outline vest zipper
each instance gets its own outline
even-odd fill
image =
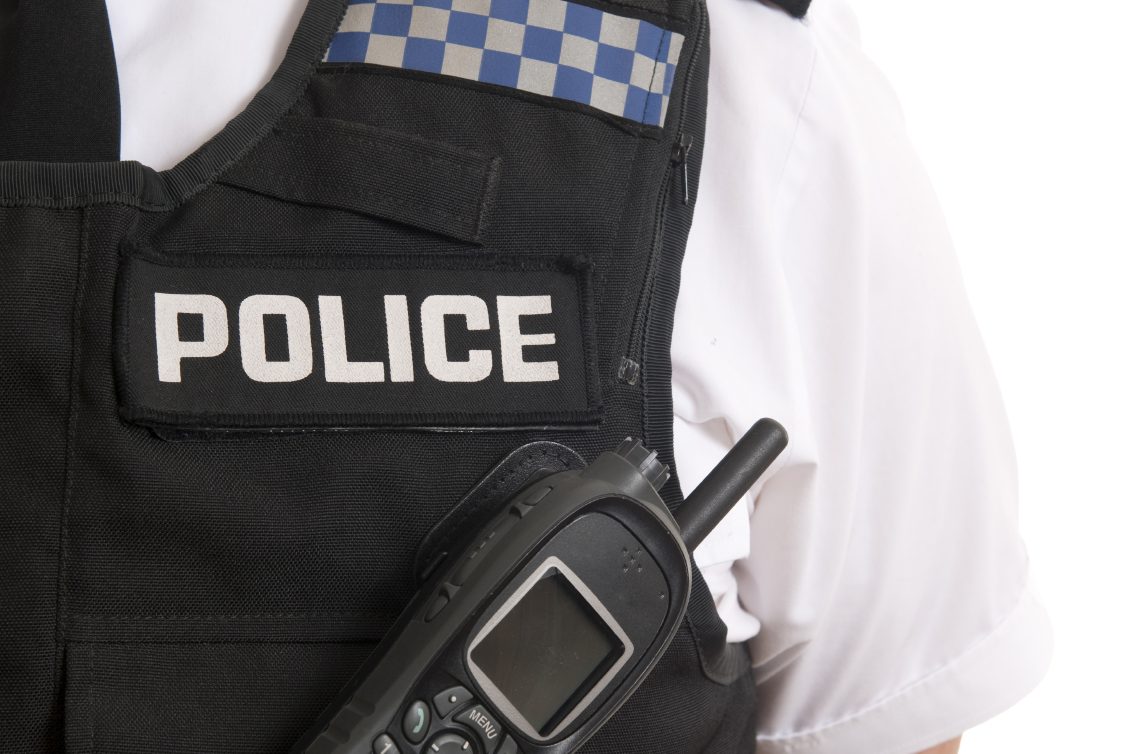
[[[669,253],[665,230],[668,212],[671,208],[671,183],[674,170],[678,168],[682,171],[682,193],[678,211],[690,212],[690,188],[688,172],[688,161],[694,146],[693,136],[680,129],[672,148],[671,155],[662,181],[658,204],[657,218],[653,241],[647,263],[644,283],[634,317],[627,353],[622,357],[618,372],[618,379],[625,384],[635,385],[639,382],[648,309],[651,303],[658,263],[664,254]],[[696,35],[682,87],[678,127],[684,126],[689,90],[704,41],[707,26],[703,17],[703,5],[697,5],[699,15]]]
[[[678,142],[674,145],[673,150],[672,161],[673,165],[682,167],[683,179],[682,185],[683,189],[682,203],[686,206],[689,202],[689,183],[687,162],[694,141],[692,135],[681,132],[678,138]]]

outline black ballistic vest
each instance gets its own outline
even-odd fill
[[[0,15],[0,483],[0,749],[15,753],[283,752],[300,735],[381,637],[416,590],[422,544],[436,528],[467,529],[485,503],[457,505],[484,474],[517,447],[539,439],[566,445],[588,461],[632,434],[673,467],[669,346],[682,257],[695,199],[704,130],[708,60],[707,19],[703,0],[442,0],[414,5],[311,0],[281,67],[245,111],[176,168],[161,173],[117,158],[117,92],[104,8],[84,0],[3,5]],[[698,571],[688,617],[658,669],[584,751],[595,754],[749,752],[754,748],[754,686],[745,649],[730,644]],[[662,491],[669,506],[682,502],[676,477]]]

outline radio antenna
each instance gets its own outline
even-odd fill
[[[777,422],[767,417],[756,422],[686,498],[674,515],[688,551],[694,550],[763,474],[787,446],[788,438],[786,430]]]

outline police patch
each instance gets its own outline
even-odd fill
[[[203,429],[263,429],[317,427],[472,427],[591,424],[600,417],[599,388],[594,359],[589,286],[591,265],[583,258],[456,254],[437,256],[254,256],[244,254],[166,257],[134,252],[124,258],[119,280],[116,345],[118,388],[123,418],[146,425]]]

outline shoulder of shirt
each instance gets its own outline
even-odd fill
[[[727,119],[725,123],[716,122],[713,134],[717,144],[727,142],[730,150],[743,149],[755,155],[760,174],[751,178],[763,183],[762,202],[780,198],[781,180],[789,164],[792,175],[803,175],[813,169],[822,169],[831,154],[848,154],[860,149],[860,131],[897,131],[903,128],[903,113],[897,96],[884,74],[863,49],[859,22],[849,0],[815,0],[804,18],[798,19],[759,0],[707,0],[712,28],[711,83],[709,90],[709,128],[713,110]]]

